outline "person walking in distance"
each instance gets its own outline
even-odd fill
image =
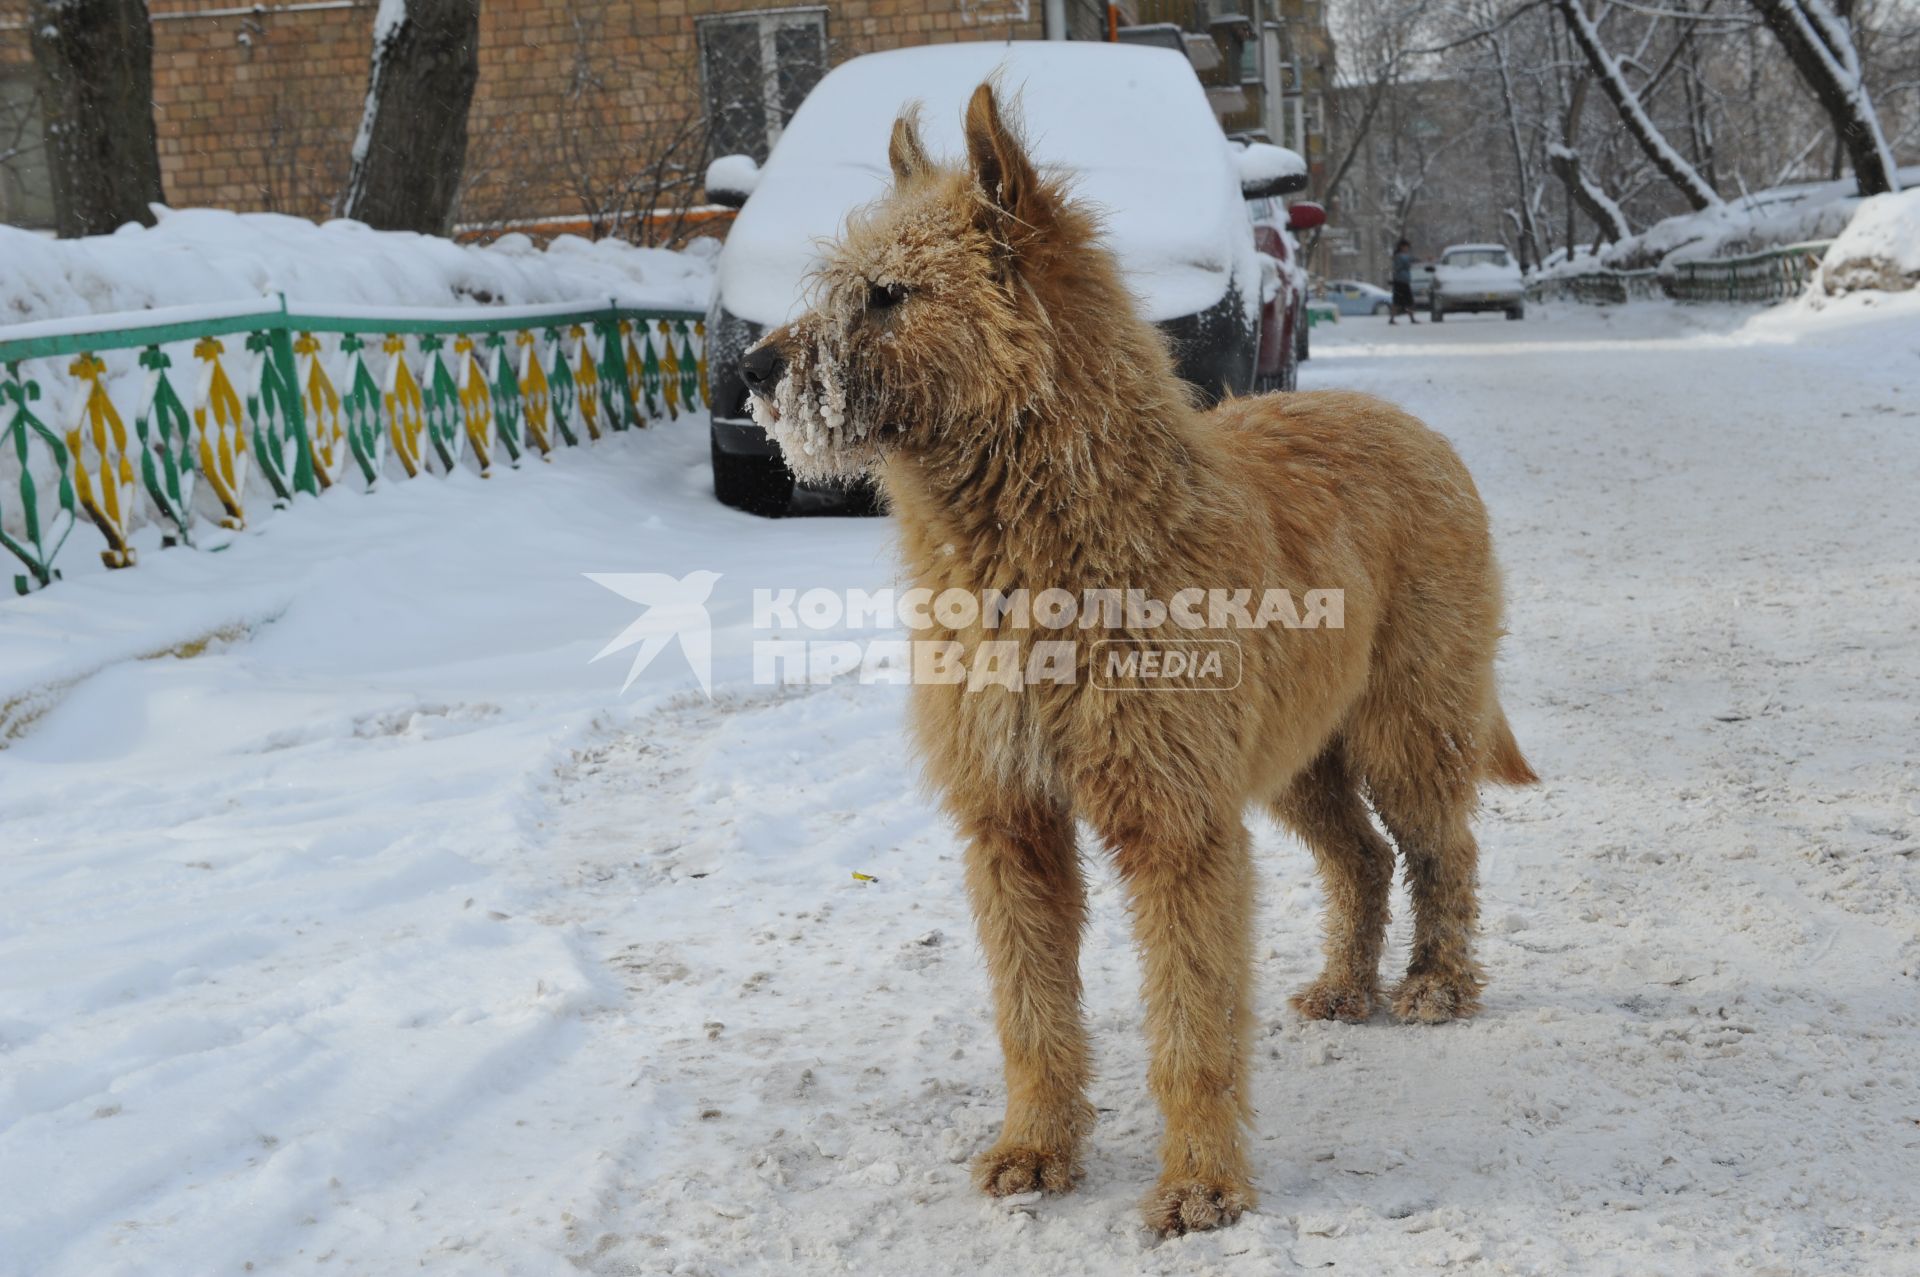
[[[1403,238],[1396,244],[1392,258],[1391,290],[1392,296],[1389,314],[1389,325],[1393,324],[1403,310],[1411,323],[1416,323],[1412,285],[1412,273],[1413,261],[1410,242]]]

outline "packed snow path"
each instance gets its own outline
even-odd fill
[[[1152,1180],[1155,1135],[1122,898],[1100,866],[1085,964],[1101,1109],[1082,1190],[1068,1198],[995,1205],[971,1192],[965,1166],[999,1121],[999,1058],[960,884],[959,849],[903,761],[899,687],[755,688],[745,658],[751,587],[889,584],[884,522],[758,522],[713,504],[698,419],[510,473],[308,501],[218,554],[149,549],[134,572],[83,572],[32,600],[0,602],[0,704],[23,692],[0,763],[0,1271],[10,1275],[204,1273],[1267,1273],[1328,1267],[1350,1273],[1915,1273],[1920,1153],[1920,644],[1920,345],[1915,314],[1736,317],[1650,305],[1391,329],[1373,319],[1317,330],[1306,386],[1355,386],[1395,398],[1457,440],[1493,509],[1511,597],[1503,697],[1544,787],[1491,793],[1482,824],[1487,1011],[1475,1022],[1433,1028],[1299,1023],[1283,996],[1318,970],[1318,898],[1307,853],[1263,822],[1256,1164],[1263,1205],[1230,1231],[1157,1243],[1133,1208]],[[677,653],[665,653],[623,700],[624,657],[587,664],[636,610],[580,573],[718,570],[714,700],[701,698]],[[197,656],[133,659],[217,632]]]

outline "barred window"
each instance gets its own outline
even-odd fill
[[[713,155],[745,154],[764,164],[775,141],[803,100],[827,69],[826,7],[755,11],[700,18],[697,24],[710,148]]]

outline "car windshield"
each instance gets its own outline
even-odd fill
[[[1472,249],[1450,252],[1444,257],[1443,263],[1448,266],[1477,266],[1486,265],[1502,267],[1508,265],[1509,260],[1505,251],[1500,249]]]

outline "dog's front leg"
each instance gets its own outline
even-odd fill
[[[1079,950],[1085,918],[1085,893],[1070,814],[1042,803],[1017,802],[962,820],[970,839],[966,855],[966,878],[992,985],[1008,1095],[1005,1121],[998,1142],[974,1161],[975,1182],[991,1196],[1037,1191],[1066,1192],[1079,1176],[1080,1147],[1094,1114],[1085,1094],[1091,1068],[1082,1016]]]
[[[1146,1014],[1150,1053],[1149,1085],[1164,1115],[1161,1180],[1144,1205],[1148,1225],[1164,1234],[1204,1230],[1231,1223],[1254,1202],[1244,1135],[1249,1115],[1248,1067],[1251,1039],[1251,935],[1254,895],[1248,835],[1237,814],[1192,823],[1173,817],[1112,836],[1117,862],[1131,895],[1136,936],[1144,961]],[[1147,811],[1176,812],[1177,799],[1139,805]]]

